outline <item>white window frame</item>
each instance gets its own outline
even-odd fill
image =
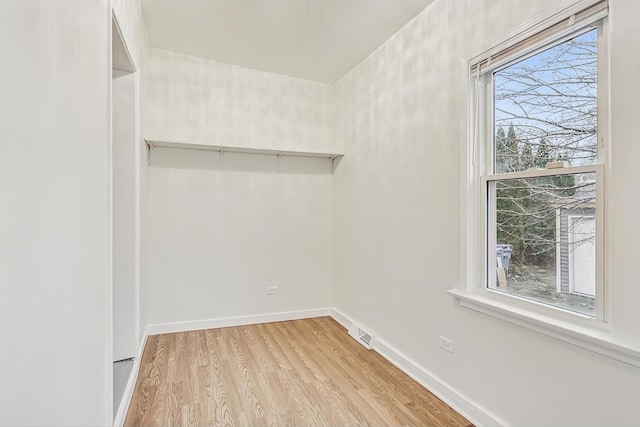
[[[481,250],[483,257],[482,270],[477,273],[480,293],[489,293],[500,292],[487,286],[486,280],[491,277],[496,277],[495,267],[491,260],[490,248],[495,247],[495,213],[489,207],[490,195],[488,191],[489,186],[500,180],[537,177],[579,173],[596,173],[596,296],[595,301],[596,311],[595,320],[606,324],[604,272],[604,195],[606,152],[608,137],[608,86],[606,78],[608,59],[605,27],[606,17],[596,16],[557,33],[550,38],[544,38],[526,49],[504,57],[498,65],[488,64],[483,70],[481,66],[475,68],[475,76],[470,65],[470,80],[476,80],[473,93],[474,115],[473,143],[479,153],[479,161],[475,173],[479,187],[479,208],[481,225],[477,226],[478,240],[483,246]],[[596,163],[587,166],[505,173],[494,173],[495,154],[493,104],[493,74],[525,58],[546,50],[594,28],[598,29],[598,78],[597,93],[598,115],[598,150]],[[538,304],[541,312],[548,311],[547,315],[555,316],[550,310],[566,310],[529,300],[520,302],[512,301],[513,304],[521,304],[525,307],[530,304]],[[567,314],[591,320],[591,317],[568,311]],[[473,59],[470,64],[481,64],[482,57]],[[504,296],[521,300],[522,298],[501,292]]]
[[[478,53],[467,56],[463,62],[464,83],[467,88],[467,117],[464,123],[467,135],[467,144],[461,159],[464,163],[461,206],[465,213],[461,219],[461,271],[462,285],[448,291],[464,307],[516,324],[640,367],[640,353],[632,350],[610,336],[610,289],[606,286],[605,257],[606,240],[605,229],[606,187],[605,175],[609,168],[609,87],[608,8],[605,0],[581,0],[562,4],[511,32]],[[487,226],[489,218],[487,184],[500,179],[579,173],[596,172],[596,314],[595,318],[487,288],[489,242]],[[598,160],[594,165],[547,170],[497,174],[493,173],[493,90],[490,83],[492,72],[579,34],[587,27],[592,27],[596,22],[598,27]],[[551,28],[561,26],[550,38],[540,40],[511,56],[500,55],[504,50],[513,50]],[[577,23],[573,18],[595,5],[600,5],[600,11]],[[488,73],[478,79],[476,63]],[[491,63],[492,57],[499,57],[497,63]],[[483,116],[482,111],[490,113]]]
[[[546,38],[542,38],[525,49],[514,49],[514,54],[502,55],[500,63],[496,64],[486,61],[482,55],[470,61],[469,79],[475,82],[471,99],[474,108],[473,133],[473,145],[479,153],[479,161],[473,176],[480,188],[476,190],[479,195],[478,200],[479,223],[476,230],[477,235],[476,240],[483,245],[478,251],[483,255],[482,269],[476,273],[478,293],[490,295],[497,292],[517,301],[509,301],[524,307],[533,303],[540,307],[535,309],[550,316],[557,316],[556,310],[566,311],[570,316],[564,316],[568,320],[585,319],[587,324],[594,320],[604,325],[607,320],[607,311],[604,306],[607,299],[604,278],[604,224],[605,174],[609,131],[608,126],[608,84],[607,73],[608,55],[606,31],[606,18],[600,13],[557,32]],[[578,173],[594,173],[596,178],[596,279],[595,318],[525,299],[492,289],[486,284],[490,277],[496,277],[496,266],[491,261],[493,256],[489,251],[496,246],[495,211],[490,209],[490,186],[500,180],[562,175]],[[594,165],[505,173],[494,173],[495,159],[493,87],[493,74],[511,65],[595,28],[598,32],[598,67],[597,104],[598,112],[597,159]],[[497,53],[511,49],[509,45]],[[487,63],[484,68],[473,65]]]

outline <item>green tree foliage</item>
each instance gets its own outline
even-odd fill
[[[551,155],[551,148],[546,138],[541,138],[537,148],[535,166],[541,168],[545,168],[547,163],[554,161]]]
[[[512,254],[516,263],[525,264],[550,265],[555,262],[556,228],[556,206],[559,199],[572,196],[575,192],[573,175],[556,175],[556,176],[498,181],[496,185],[497,242],[511,244]],[[545,141],[541,139],[534,154],[530,143],[518,139],[514,126],[510,126],[506,134],[500,126],[496,133],[496,166],[500,171],[507,172],[520,171],[535,167],[542,168],[549,162],[561,159]]]

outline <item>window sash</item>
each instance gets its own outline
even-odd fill
[[[583,315],[563,308],[529,299],[524,298],[491,288],[489,280],[496,277],[497,272],[493,253],[491,249],[496,247],[497,215],[495,207],[495,183],[499,181],[526,178],[531,178],[572,174],[592,173],[596,175],[595,213],[596,223],[596,270],[595,319],[603,322],[607,321],[604,273],[604,196],[605,168],[603,164],[593,164],[593,165],[552,169],[540,169],[504,174],[485,175],[480,177],[481,197],[483,208],[484,259],[482,288],[486,292],[495,292],[554,310],[560,310],[580,317],[591,318],[590,316]]]
[[[475,133],[481,137],[474,138],[473,144],[481,146],[480,150],[483,161],[479,171],[483,175],[497,174],[495,170],[495,156],[496,144],[494,106],[494,73],[513,64],[525,60],[528,56],[511,56],[501,67],[488,70],[472,78],[476,81],[475,100]],[[601,17],[599,22],[592,22],[589,26],[566,35],[565,39],[546,44],[531,54],[536,54],[544,51],[593,29],[597,29],[597,98],[597,157],[596,164],[605,162],[605,138],[608,139],[608,105],[605,85],[608,80],[606,61],[608,54],[606,42],[603,36],[604,32],[604,22]]]
[[[603,165],[599,163],[589,165],[548,169],[530,169],[525,171],[483,175],[481,178],[482,181],[494,181],[514,179],[542,177],[551,176],[571,174],[577,174],[593,172],[596,173],[602,169]]]

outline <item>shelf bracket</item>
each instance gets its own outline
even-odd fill
[[[224,168],[223,166],[224,154],[224,148],[220,148],[219,155],[220,164],[219,165],[221,170],[225,169]]]
[[[280,152],[277,156],[277,164],[278,172],[282,171],[281,170],[280,166],[280,162],[282,155]]]
[[[152,165],[151,164],[151,156],[153,148],[154,148],[153,143],[151,143],[147,141],[145,141],[146,146],[147,148],[148,166]]]
[[[331,157],[330,156],[331,164],[331,172],[332,174],[335,173],[336,167],[336,160],[338,160],[342,157],[340,155],[336,155]]]

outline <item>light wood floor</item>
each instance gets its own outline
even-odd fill
[[[244,426],[260,425],[287,426],[330,426],[353,425],[388,426],[410,425],[417,426],[470,426],[469,422],[374,351],[367,350],[350,337],[345,329],[330,317],[150,336],[142,357],[140,370],[124,426],[211,426],[215,425]]]

